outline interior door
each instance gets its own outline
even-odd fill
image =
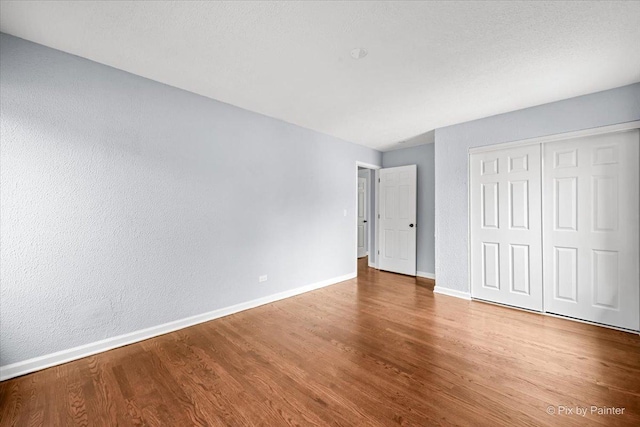
[[[379,269],[414,276],[416,275],[416,227],[417,165],[379,169],[379,192],[380,196],[379,207],[380,252],[378,264]]]
[[[357,220],[357,233],[358,259],[367,255],[367,199],[366,195],[367,185],[367,179],[362,177],[358,177],[358,187]]]
[[[639,130],[633,130],[548,143],[544,147],[544,189],[545,193],[544,216],[545,311],[614,326],[636,330],[640,329],[639,220]]]
[[[470,155],[470,167],[471,289],[472,297],[538,311],[542,311],[542,277],[540,144],[480,153]]]

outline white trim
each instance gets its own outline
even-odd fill
[[[379,244],[380,240],[379,235],[379,183],[380,172],[379,169],[373,170],[374,182],[374,209],[375,231],[374,248],[375,261],[372,267],[378,270],[379,264]]]
[[[541,224],[540,233],[540,249],[541,265],[542,289],[541,296],[542,300],[541,311],[544,312],[545,308],[545,290],[544,281],[545,265],[544,260],[545,236],[545,202],[544,181],[545,161],[545,148],[546,146],[543,142],[540,146],[540,169],[539,173],[540,187],[540,226]],[[472,225],[470,221],[468,225]]]
[[[370,239],[368,235],[371,221],[369,216],[370,210],[368,206],[370,194],[371,173],[371,169],[366,169],[366,177],[360,176],[359,166],[356,167],[357,173],[357,181],[356,186],[357,190],[356,197],[355,217],[356,221],[356,255],[358,259],[365,257],[369,255],[369,250]],[[365,241],[365,252],[361,257],[358,248],[358,209],[359,183],[360,179],[365,179],[365,184],[364,189],[365,229],[364,237]]]
[[[358,161],[356,161],[356,170],[358,166],[359,167],[376,170],[381,168],[381,166],[367,163]]]
[[[357,271],[358,250],[357,245],[357,229],[358,225],[357,210],[358,198],[357,194],[358,178],[358,167],[366,168],[372,170],[375,174],[369,173],[369,177],[375,175],[375,179],[377,179],[377,170],[381,168],[381,166],[367,163],[359,161],[355,161],[355,173],[356,177],[355,182],[355,187],[356,191],[355,196],[354,225],[355,242],[354,249],[355,254],[354,258],[354,270]],[[377,219],[378,210],[377,191],[377,185],[376,183],[375,202],[375,210],[374,214],[376,217],[375,225],[376,223],[376,231],[377,229],[378,222]],[[377,235],[376,237],[375,246],[373,249],[377,252],[377,244],[378,246]],[[370,191],[370,186],[368,183],[367,187],[367,191]],[[376,263],[375,268],[377,268],[377,255],[376,258]],[[371,221],[368,221],[370,227]]]
[[[471,249],[471,241],[472,237],[471,232],[471,165],[471,157],[472,153],[468,151],[467,156],[467,166],[466,171],[467,175],[466,179],[467,195],[467,266],[468,278],[469,297],[471,300],[472,292],[472,280]]]
[[[439,294],[445,295],[462,299],[467,300],[471,300],[471,296],[469,292],[467,292],[446,288],[440,287],[436,285],[433,292]]]
[[[205,313],[117,336],[72,348],[14,363],[0,367],[0,382],[5,380],[82,358],[168,333],[198,324],[284,299],[351,279],[357,277],[357,271],[348,274],[290,290],[256,299]]]
[[[419,271],[417,271],[416,274],[417,277],[420,277],[435,280],[435,273],[431,273]]]
[[[618,132],[627,130],[640,128],[640,121],[628,122],[605,126],[557,134],[549,135],[521,140],[469,148],[468,152],[472,154],[492,151],[537,144],[542,144],[554,141],[569,139],[608,133]]]

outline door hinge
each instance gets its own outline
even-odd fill
[[[378,256],[380,253],[379,249],[377,252]]]
[[[380,219],[380,214],[378,214],[378,219]]]
[[[379,177],[378,180],[379,184],[381,182]]]

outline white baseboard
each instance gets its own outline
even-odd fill
[[[190,317],[174,321],[95,342],[49,354],[14,363],[0,367],[0,382],[5,380],[96,354],[102,352],[141,341],[181,329],[277,301],[341,282],[357,277],[357,272],[337,277],[246,302]]]
[[[434,288],[434,293],[455,297],[467,300],[471,300],[471,296],[469,292],[465,292],[457,290],[455,290],[447,288],[440,287],[436,285]]]
[[[435,273],[431,273],[419,271],[417,271],[416,274],[419,277],[435,280]]]

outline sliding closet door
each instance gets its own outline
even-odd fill
[[[545,311],[614,326],[639,330],[639,289],[640,285],[639,254],[639,131],[629,131],[581,138],[544,144],[544,275]]]
[[[538,311],[542,310],[541,192],[540,157],[540,145],[533,145],[517,148],[471,154],[470,181],[471,255],[471,289],[472,297]]]

